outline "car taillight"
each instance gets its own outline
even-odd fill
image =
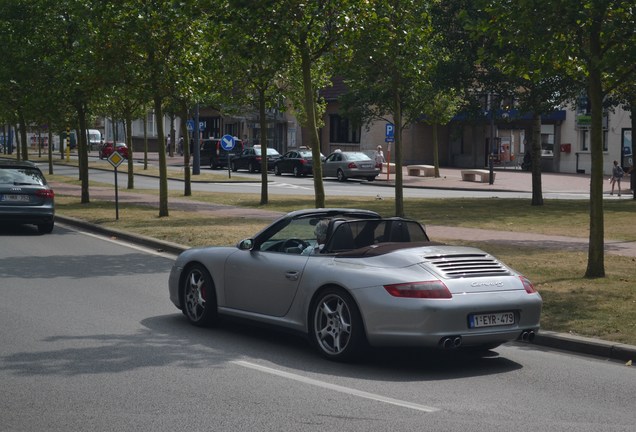
[[[53,190],[38,190],[35,195],[41,198],[48,198],[53,199],[55,194]]]
[[[350,163],[346,166],[351,169],[353,169],[358,168],[356,164],[353,162]]]
[[[529,294],[537,293],[537,291],[534,287],[532,283],[525,277],[523,276],[519,276],[520,279],[524,287],[525,291]]]
[[[300,164],[302,165],[304,165],[308,162],[304,159],[300,159]]]
[[[444,283],[438,279],[434,281],[426,281],[407,283],[393,284],[384,286],[388,293],[395,297],[414,298],[443,299],[447,299],[452,298],[452,295]]]
[[[256,156],[255,159],[256,161],[260,162],[261,161],[261,157],[260,156]]]

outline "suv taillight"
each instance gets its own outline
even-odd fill
[[[49,199],[53,199],[55,194],[53,190],[38,190],[35,195],[41,198]]]

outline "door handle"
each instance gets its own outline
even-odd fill
[[[290,280],[294,281],[298,279],[298,272],[294,271],[290,271],[285,273],[285,277]]]

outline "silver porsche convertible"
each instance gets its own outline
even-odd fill
[[[307,335],[322,355],[333,360],[351,360],[359,356],[367,346],[397,346],[437,347],[441,349],[490,349],[508,341],[532,339],[539,328],[542,299],[529,280],[484,251],[470,247],[447,245],[430,241],[421,223],[403,218],[383,218],[373,211],[346,209],[312,209],[292,212],[280,218],[251,238],[243,240],[233,247],[207,247],[190,249],[180,254],[171,271],[169,282],[170,299],[195,326],[212,325],[220,315],[244,318],[297,331]]]

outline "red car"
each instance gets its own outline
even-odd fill
[[[101,159],[108,158],[113,152],[115,150],[126,159],[128,158],[128,149],[125,143],[120,142],[114,143],[109,141],[109,142],[104,143],[104,145],[100,148],[99,153],[99,158]]]

